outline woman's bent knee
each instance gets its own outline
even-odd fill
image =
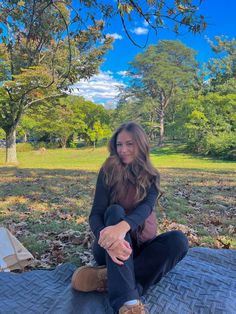
[[[172,232],[171,230],[171,238],[173,242],[172,242],[174,247],[175,246],[180,253],[181,251],[181,255],[184,256],[187,254],[189,246],[188,244],[188,240],[185,234],[181,231],[177,230],[173,230]]]
[[[123,207],[117,204],[112,204],[114,205],[110,205],[107,209],[104,216],[106,225],[113,225],[119,223],[125,216],[125,211]]]
[[[172,230],[174,231],[170,231],[163,235],[166,237],[166,244],[171,255],[180,256],[178,257],[182,258],[187,254],[188,250],[188,240],[184,233],[182,231],[176,230]]]

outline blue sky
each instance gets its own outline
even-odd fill
[[[127,84],[127,78],[125,74],[129,67],[129,63],[134,59],[135,55],[144,51],[144,49],[134,46],[128,38],[124,31],[119,18],[112,21],[112,25],[107,27],[107,33],[111,34],[115,39],[113,46],[113,50],[109,51],[105,58],[105,62],[101,66],[99,74],[93,77],[88,81],[82,81],[74,85],[79,88],[79,92],[75,94],[83,95],[87,99],[99,104],[102,104],[108,108],[115,107],[118,93],[118,87],[123,86]],[[181,35],[178,36],[170,31],[165,30],[161,30],[156,34],[150,31],[149,38],[147,46],[151,44],[157,44],[158,40],[165,39],[180,40],[189,47],[192,48],[198,52],[196,57],[199,62],[206,62],[210,58],[215,57],[210,48],[207,42],[206,37],[213,40],[214,36],[227,35],[229,39],[236,38],[236,0],[203,0],[199,12],[204,15],[208,23],[208,26],[204,33],[193,35],[184,28],[181,28]],[[133,38],[141,45],[145,43],[148,32],[148,28],[142,20],[136,21],[135,20],[128,24],[128,29]]]

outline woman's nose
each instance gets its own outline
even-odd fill
[[[121,150],[121,152],[126,152],[127,150],[127,146],[126,145],[122,145]]]

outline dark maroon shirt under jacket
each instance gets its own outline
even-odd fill
[[[132,200],[134,196],[133,191],[132,185],[127,192],[128,197],[119,203],[125,210],[127,214],[124,219],[130,226],[132,232],[136,231],[138,227],[142,226],[147,218],[150,216],[155,205],[158,194],[155,184],[152,184],[147,193],[146,197],[140,202],[134,206]],[[104,214],[106,210],[111,204],[110,195],[111,197],[111,188],[106,185],[105,180],[105,175],[103,170],[101,169],[98,175],[94,200],[91,212],[89,217],[89,221],[91,229],[97,239],[99,239],[99,235],[101,230],[105,228],[104,219]]]

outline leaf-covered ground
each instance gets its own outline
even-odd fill
[[[97,173],[79,170],[64,170],[7,168],[1,167],[0,172],[0,225],[8,228],[25,246],[36,258],[31,268],[49,268],[67,261],[80,265],[91,260],[91,249],[92,236],[89,230],[87,219],[91,208],[95,186]],[[156,209],[159,222],[159,232],[176,229],[180,229],[188,236],[191,246],[204,246],[220,248],[236,248],[236,177],[235,172],[227,171],[179,169],[163,168],[161,172],[163,195]]]

